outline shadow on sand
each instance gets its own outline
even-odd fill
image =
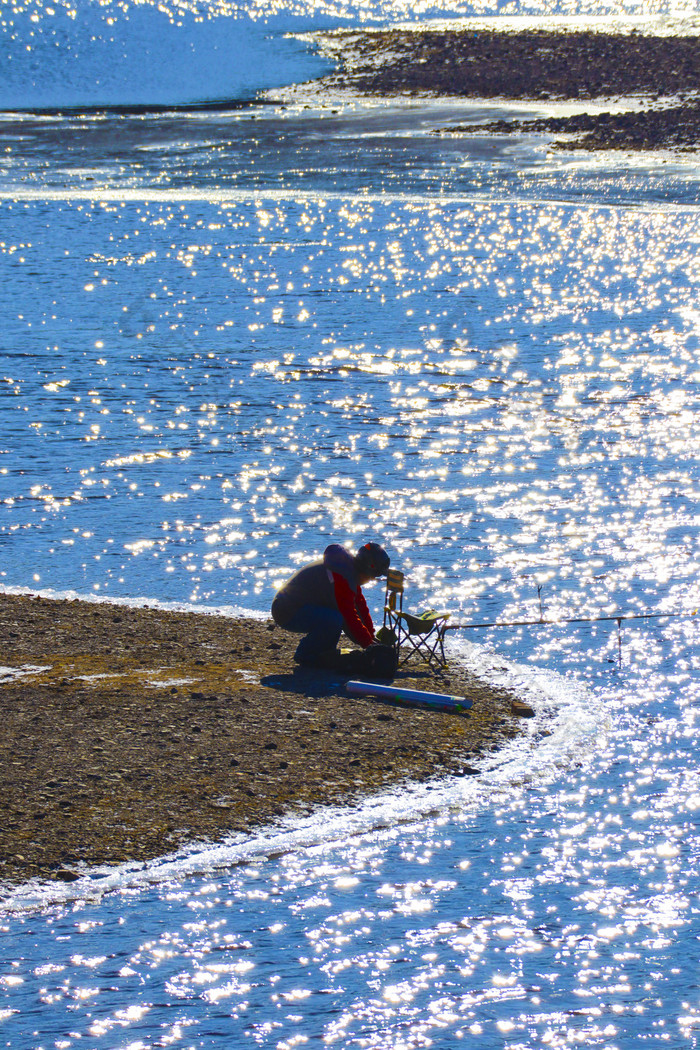
[[[345,684],[352,679],[351,675],[317,669],[299,667],[291,673],[285,674],[275,674],[264,676],[259,680],[262,686],[284,692],[319,698],[340,695],[346,697]]]
[[[296,667],[293,672],[285,674],[272,674],[261,678],[259,682],[262,686],[284,692],[319,698],[331,696],[349,697],[345,687],[349,680],[369,680],[387,684],[390,680],[359,674],[350,674],[320,669]],[[398,685],[406,685],[412,688],[434,688],[439,681],[432,672],[413,669],[409,672],[398,672],[392,680]]]

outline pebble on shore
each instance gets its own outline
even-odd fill
[[[437,775],[470,775],[480,754],[496,748],[519,732],[519,718],[533,711],[505,690],[494,688],[454,664],[439,678],[419,664],[407,664],[396,678],[402,685],[471,697],[475,704],[467,716],[395,707],[345,693],[343,676],[293,669],[294,638],[267,621],[19,595],[0,595],[0,626],[4,647],[0,684],[3,712],[0,752],[2,819],[0,826],[0,884],[7,886],[32,877],[71,880],[88,866],[152,859],[195,841],[214,841],[232,832],[247,833],[288,813],[308,813],[321,804],[349,804],[385,787]]]

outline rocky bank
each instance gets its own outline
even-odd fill
[[[87,866],[158,857],[194,841],[214,841],[231,832],[248,832],[283,815],[308,812],[323,803],[349,804],[385,787],[413,779],[472,774],[479,756],[519,732],[518,699],[453,665],[440,677],[418,664],[408,663],[396,678],[404,685],[472,697],[475,706],[465,715],[395,707],[345,694],[345,678],[336,674],[296,669],[292,657],[296,640],[267,621],[78,601],[58,601],[24,595],[0,595],[0,634],[2,638],[0,764],[0,883],[6,886],[34,876],[72,880]]]
[[[492,124],[463,124],[437,129],[435,133],[514,132],[549,132],[566,136],[555,143],[557,148],[636,150],[696,150],[700,142],[700,101],[698,75],[700,68],[700,36],[656,36],[636,32],[620,33],[535,29],[524,31],[399,29],[367,32],[346,31],[328,36],[328,48],[339,67],[328,83],[366,95],[581,102],[582,113],[564,117],[503,121]],[[586,102],[604,100],[616,103],[614,110],[587,111]]]

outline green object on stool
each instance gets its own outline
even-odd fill
[[[395,647],[398,639],[395,631],[386,626],[382,626],[375,634],[376,640],[382,644]]]

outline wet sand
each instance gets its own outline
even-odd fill
[[[4,650],[0,675],[3,721],[0,745],[2,816],[0,823],[0,886],[36,877],[72,880],[86,867],[129,860],[146,861],[196,841],[216,841],[230,832],[247,832],[291,813],[308,813],[322,804],[351,804],[382,788],[435,775],[473,775],[480,754],[496,748],[519,732],[518,699],[453,665],[440,677],[413,661],[399,672],[397,683],[471,697],[475,706],[465,715],[401,708],[345,694],[345,676],[295,668],[292,657],[297,640],[267,621],[0,594],[0,633]],[[7,669],[34,669],[18,678]]]
[[[547,132],[566,135],[553,145],[563,149],[695,150],[700,143],[700,105],[698,77],[700,66],[700,37],[657,37],[638,34],[533,30],[520,32],[392,30],[376,32],[334,34],[332,46],[340,67],[328,83],[367,95],[582,102],[583,114],[566,117],[503,121],[492,124],[462,124],[440,129],[435,133],[492,132]],[[587,101],[610,99],[618,103],[632,97],[643,103],[624,112],[585,113]]]

